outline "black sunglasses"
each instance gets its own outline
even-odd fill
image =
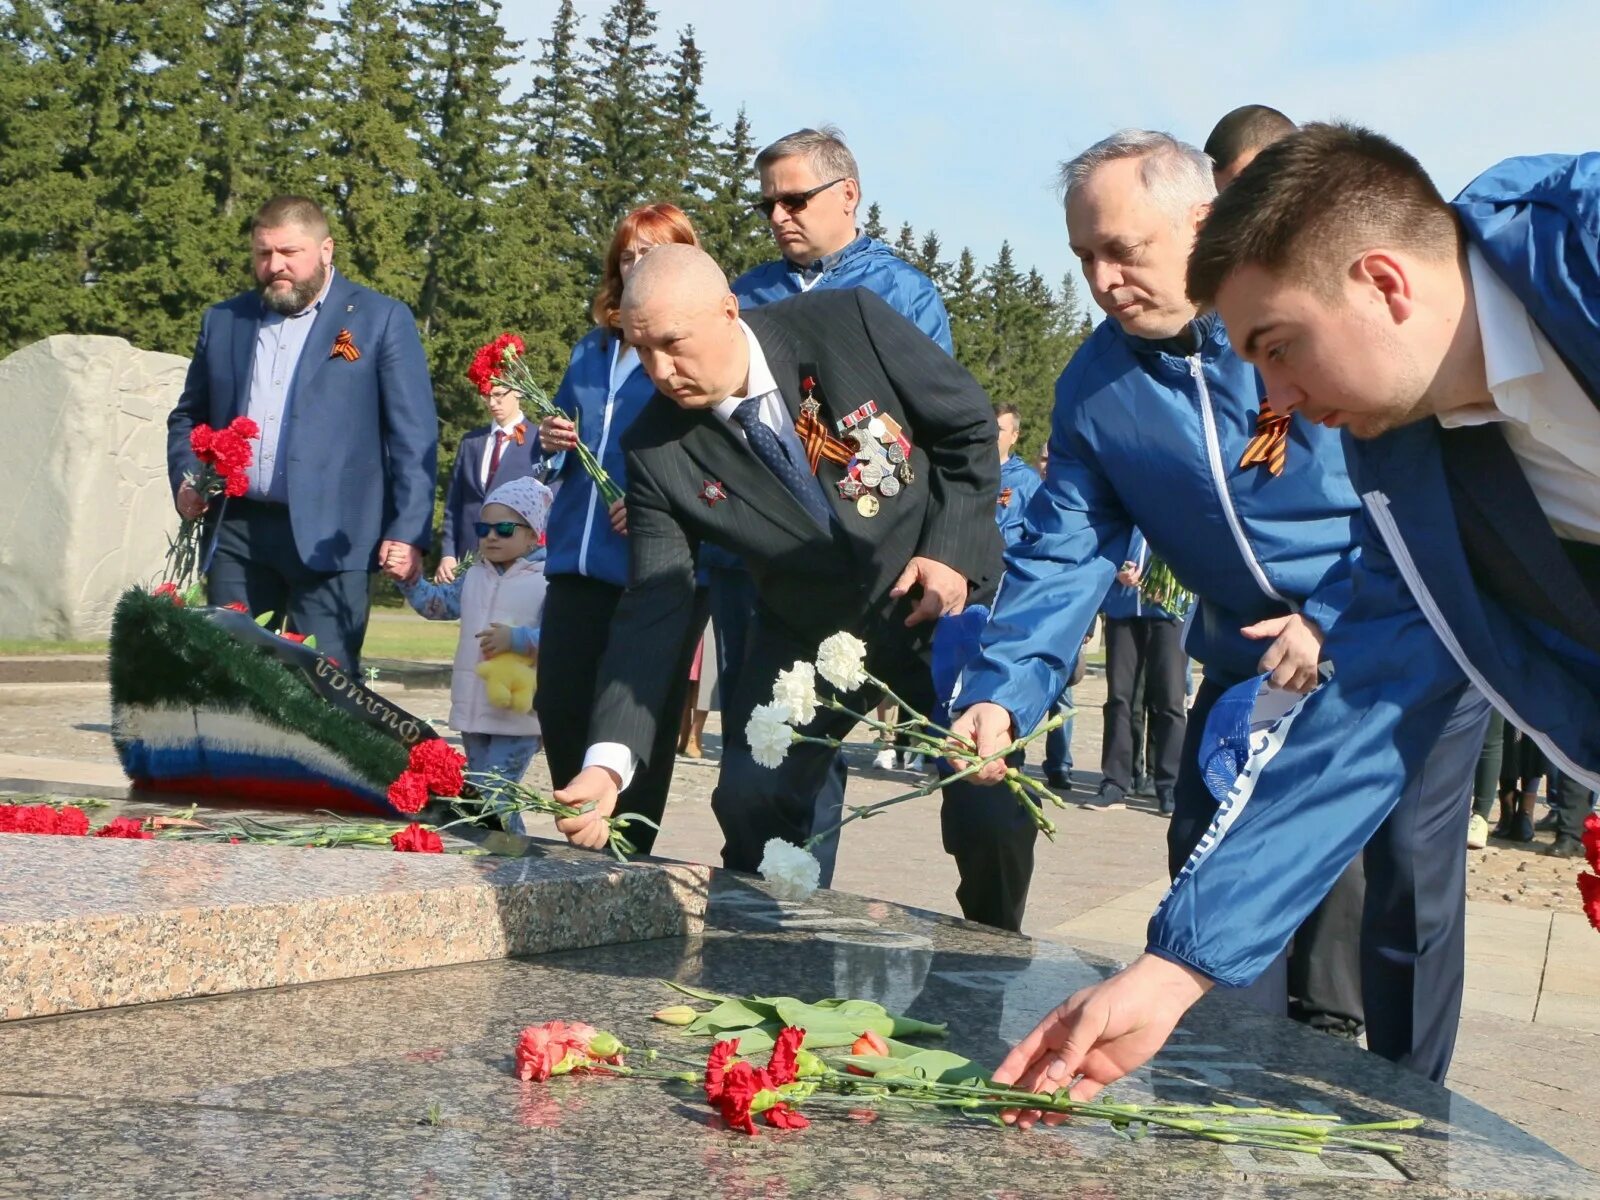
[[[517,528],[523,528],[532,529],[530,525],[520,522],[511,521],[487,522],[479,521],[474,524],[475,533],[480,539],[488,536],[491,530],[500,537],[509,538]]]
[[[770,219],[775,209],[780,205],[789,213],[796,214],[804,210],[812,198],[829,188],[844,181],[845,177],[841,177],[803,192],[784,194],[769,198],[765,197],[751,206],[753,210]]]

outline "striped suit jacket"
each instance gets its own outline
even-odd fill
[[[758,340],[792,418],[799,414],[802,374],[814,374],[822,421],[828,428],[869,400],[900,424],[912,444],[913,481],[868,517],[836,490],[845,469],[823,458],[817,470],[836,518],[825,531],[729,426],[709,410],[685,410],[658,393],[626,434],[631,581],[613,619],[590,727],[590,742],[620,742],[645,761],[666,698],[673,664],[692,620],[695,551],[702,542],[720,545],[746,560],[756,585],[763,621],[810,645],[841,629],[877,641],[906,633],[900,619],[909,601],[892,602],[887,593],[911,557],[929,557],[960,571],[969,581],[969,604],[991,597],[1002,569],[1001,543],[992,512],[999,479],[996,425],[989,396],[956,361],[874,293],[854,289],[810,292],[745,314],[744,319]],[[914,635],[925,644],[931,623]]]

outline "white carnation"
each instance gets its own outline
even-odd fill
[[[789,724],[799,727],[809,723],[816,716],[817,700],[815,685],[816,672],[812,665],[806,662],[796,661],[790,669],[779,673],[775,683],[772,707],[785,710]]]
[[[858,638],[840,631],[823,641],[818,650],[816,670],[828,683],[845,693],[854,691],[865,682],[864,660],[867,650],[866,644]]]
[[[796,901],[802,901],[810,897],[819,887],[821,869],[818,860],[806,850],[782,839],[774,838],[766,842],[759,870],[762,877],[769,883],[778,899]]]
[[[775,704],[755,706],[746,728],[746,735],[755,763],[769,769],[775,769],[782,764],[795,735],[787,723],[788,711]]]

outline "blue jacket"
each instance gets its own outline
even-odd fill
[[[1256,372],[1232,352],[1220,321],[1208,314],[1192,324],[1199,348],[1186,356],[1173,344],[1131,337],[1115,321],[1103,321],[1076,353],[1058,380],[1046,479],[1027,509],[1027,533],[1006,555],[1006,572],[983,640],[984,652],[963,674],[958,708],[989,699],[1010,711],[1020,731],[1031,731],[1054,706],[1088,630],[1126,554],[1133,526],[1200,598],[1186,645],[1211,678],[1226,684],[1252,676],[1266,645],[1243,637],[1241,627],[1298,610],[1327,631],[1348,602],[1357,500],[1346,471],[1343,440],[1337,432],[1294,419],[1284,474],[1273,478],[1264,467],[1238,465],[1252,434],[1262,392]]]
[[[997,523],[1007,549],[1021,539],[1025,529],[1025,512],[1029,502],[1041,484],[1038,474],[1016,455],[1012,453],[1002,462],[1000,474],[1001,491],[997,497],[996,510]]]
[[[1164,607],[1147,601],[1139,587],[1120,584],[1114,582],[1107,592],[1100,611],[1110,619],[1130,619],[1177,620],[1179,615]],[[1152,557],[1142,533],[1137,529],[1132,530],[1124,560],[1137,564],[1141,572],[1148,568]]]
[[[860,287],[876,293],[948,352],[954,353],[948,316],[938,291],[927,276],[894,253],[885,243],[862,235],[823,262],[823,272],[807,287],[791,262],[783,258],[757,266],[736,279],[731,290],[745,308],[763,305],[815,288],[843,289]]]
[[[611,370],[617,339],[610,331],[596,327],[577,344],[553,402],[577,422],[580,439],[594,453],[611,479],[625,491],[627,486],[625,458],[621,446],[622,436],[655,394],[654,384],[642,369],[633,370],[612,400],[610,390]],[[547,530],[547,576],[578,574],[626,588],[630,571],[627,539],[613,531],[600,493],[574,454],[562,454],[547,481],[557,491]]]
[[[306,567],[323,572],[370,570],[379,540],[398,540],[426,550],[431,540],[438,433],[438,421],[427,363],[412,314],[405,304],[367,289],[335,272],[291,381],[280,453],[287,456],[288,509],[297,552]],[[262,310],[259,294],[250,291],[207,309],[179,401],[168,419],[168,468],[174,495],[187,473],[199,471],[188,437],[197,423],[219,428],[247,411],[253,356]],[[354,362],[331,353],[340,331],[348,331],[359,356]]]
[[[1600,658],[1554,629],[1502,605],[1477,587],[1468,564],[1443,462],[1443,430],[1430,419],[1358,445],[1354,463],[1365,511],[1362,552],[1353,573],[1353,601],[1323,647],[1334,666],[1333,678],[1280,717],[1250,721],[1259,679],[1221,698],[1234,712],[1208,723],[1211,788],[1222,804],[1215,823],[1152,918],[1149,949],[1233,985],[1255,978],[1392,809],[1407,776],[1423,762],[1464,683],[1469,682],[1538,743],[1553,763],[1589,789],[1600,785]],[[1600,406],[1600,154],[1511,159],[1478,178],[1453,203],[1463,228]],[[1495,477],[1476,479],[1494,509]]]
[[[483,426],[464,435],[458,447],[445,502],[441,551],[442,557],[459,558],[477,548],[478,540],[474,527],[487,494],[500,484],[532,475],[536,458],[539,454],[536,424],[525,420],[523,424],[524,441],[520,444],[511,439],[502,449],[501,460],[487,487],[481,482],[486,444],[494,431],[494,425]]]

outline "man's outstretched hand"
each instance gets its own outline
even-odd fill
[[[591,766],[580,771],[566,787],[553,792],[553,800],[573,807],[587,810],[574,817],[556,820],[556,828],[574,845],[597,850],[604,850],[609,842],[605,819],[615,811],[621,780],[611,771],[601,766]]]
[[[980,759],[997,753],[1009,746],[1014,739],[1012,714],[998,704],[984,701],[975,704],[960,714],[950,731],[975,745]],[[1005,777],[1007,766],[1003,759],[996,759],[968,779],[981,784],[995,784]],[[957,770],[966,769],[967,761],[951,755],[950,760]]]
[[[966,577],[953,568],[934,559],[917,556],[910,559],[890,590],[890,597],[897,599],[906,595],[913,586],[921,586],[922,596],[904,623],[908,627],[943,616],[959,614],[965,609],[969,587]]]
[[[1077,992],[1045,1017],[1009,1054],[992,1075],[994,1082],[1034,1092],[1050,1093],[1067,1086],[1073,1099],[1087,1102],[1108,1085],[1148,1061],[1167,1041],[1181,1016],[1212,986],[1200,973],[1147,953],[1117,974]],[[1006,1111],[1002,1118],[1028,1128],[1040,1118],[1039,1110]],[[1066,1119],[1060,1114],[1046,1114],[1047,1125]]]

